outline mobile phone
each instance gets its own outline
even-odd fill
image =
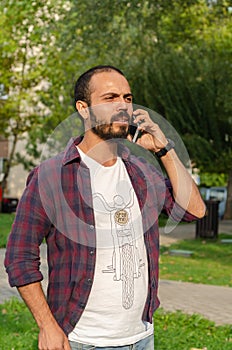
[[[133,137],[132,141],[134,144],[137,140],[139,136],[140,131],[138,127],[138,125],[135,132],[135,133]]]
[[[137,140],[139,136],[140,137],[141,132],[140,131],[138,128],[138,127],[140,124],[141,123],[136,123],[132,122],[132,126],[131,124],[130,127],[129,133],[130,133],[132,137],[132,141],[134,144]],[[133,114],[132,117],[133,121],[136,117]]]

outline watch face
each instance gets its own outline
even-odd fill
[[[166,145],[165,149],[168,151],[175,147],[175,145],[174,141],[170,140],[172,139],[166,139],[168,140],[168,144]]]

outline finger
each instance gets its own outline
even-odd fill
[[[132,114],[137,115],[141,114],[148,115],[148,112],[145,110],[141,109],[137,109],[132,112],[134,113]]]
[[[71,347],[68,340],[67,339],[67,343],[66,341],[64,345],[64,350],[71,350]]]
[[[145,111],[141,109],[137,109],[133,111],[133,115],[137,116],[138,115],[143,113]]]
[[[149,132],[149,130],[153,129],[153,124],[149,123],[151,122],[142,121],[140,125],[139,123],[138,129],[139,127],[139,130],[144,131],[142,130]]]
[[[142,122],[139,126],[140,129],[143,129],[148,133],[154,136],[156,134],[160,134],[160,136],[162,132],[161,131],[158,125],[150,121],[146,121]]]
[[[156,125],[150,117],[148,113],[142,113],[144,114],[139,114],[139,115],[135,117],[134,122],[137,123],[137,122],[141,123],[146,122],[150,123],[150,125]]]
[[[147,112],[143,110],[139,109],[133,112],[134,118],[135,116],[134,122],[137,123],[142,120],[146,119],[148,117],[149,119],[149,116]]]
[[[128,141],[132,142],[132,138],[131,134],[128,134],[127,136],[127,140],[130,140]]]

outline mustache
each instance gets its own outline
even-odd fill
[[[128,122],[129,124],[129,122],[131,118],[131,117],[127,111],[120,111],[119,113],[115,114],[111,117],[111,123],[113,123],[115,121],[123,120]]]

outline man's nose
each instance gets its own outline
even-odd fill
[[[129,105],[130,104],[123,99],[125,98],[120,98],[120,101],[117,102],[117,106],[116,107],[118,111],[123,110],[128,110]]]

